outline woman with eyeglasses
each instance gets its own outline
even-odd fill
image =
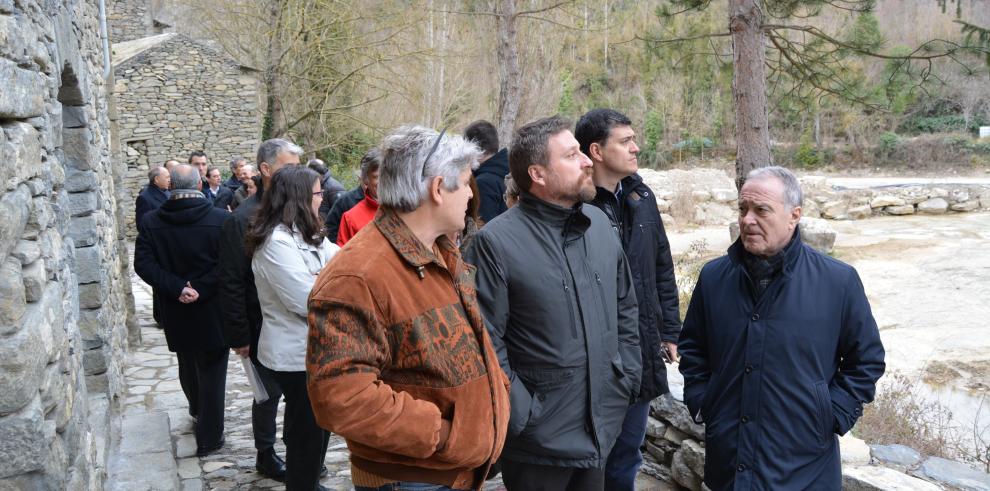
[[[246,250],[252,258],[252,267],[263,317],[263,322],[258,347],[258,361],[272,371],[285,399],[286,489],[310,491],[322,489],[319,479],[330,435],[316,424],[307,391],[305,365],[308,332],[307,317],[307,299],[318,273],[340,248],[323,236],[318,212],[322,199],[321,183],[317,173],[305,167],[287,166],[274,173],[269,189],[265,190],[258,211],[249,225],[246,237]]]

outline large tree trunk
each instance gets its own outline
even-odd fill
[[[520,74],[516,36],[516,15],[515,0],[500,0],[497,8],[497,59],[499,71],[499,91],[496,121],[500,146],[508,146],[511,140],[519,110],[521,95]]]
[[[736,145],[737,149],[736,170],[736,187],[741,189],[746,176],[752,169],[772,164],[768,124],[766,77],[766,53],[765,36],[762,29],[763,14],[758,5],[758,0],[729,0],[729,27],[732,35],[734,63],[733,90],[736,112]]]
[[[268,41],[267,52],[267,57],[264,70],[264,85],[266,96],[266,105],[262,133],[262,140],[283,136],[287,130],[282,99],[285,94],[282,91],[282,78],[280,60],[277,59],[282,50],[283,19],[281,17],[283,5],[283,0],[271,0],[269,13],[274,25]]]

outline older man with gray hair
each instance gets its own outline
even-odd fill
[[[351,451],[351,477],[357,491],[435,485],[429,489],[480,489],[489,468],[501,452],[508,421],[508,387],[479,310],[470,266],[465,264],[450,237],[463,228],[467,205],[472,196],[470,180],[481,151],[462,137],[415,126],[398,128],[383,140],[378,214],[319,275],[309,300],[309,334],[307,364],[309,395],[319,425],[345,438]]]
[[[177,165],[170,174],[173,187],[169,200],[156,210],[147,214],[139,224],[134,263],[135,272],[154,289],[160,300],[161,316],[168,348],[177,355],[179,382],[188,401],[189,414],[197,420],[195,431],[198,456],[205,456],[223,446],[225,381],[228,352],[221,332],[222,314],[218,299],[217,254],[221,228],[228,213],[216,208],[201,192],[201,178],[197,169],[189,165]]]
[[[277,404],[282,393],[269,369],[257,360],[257,349],[262,323],[262,316],[250,260],[245,250],[244,240],[248,221],[253,217],[259,205],[266,185],[271,181],[272,175],[285,166],[299,165],[303,149],[288,140],[275,138],[267,140],[260,145],[257,154],[257,166],[261,173],[262,185],[255,194],[240,204],[223,225],[223,233],[220,243],[220,292],[224,318],[224,334],[228,344],[237,355],[250,358],[269,396],[267,401],[252,404],[252,425],[257,453],[256,469],[261,473],[280,482],[285,476],[284,462],[275,452]]]
[[[802,243],[800,231],[802,192],[795,175],[780,166],[752,170],[741,189],[739,200],[740,237],[723,256],[707,264],[699,275],[679,340],[680,370],[685,379],[684,400],[694,417],[706,424],[705,482],[710,489],[838,489],[842,488],[838,435],[846,434],[862,414],[863,405],[872,401],[877,380],[884,374],[884,350],[863,286],[855,269]]]

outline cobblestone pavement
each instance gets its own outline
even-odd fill
[[[281,483],[266,478],[255,471],[255,453],[251,428],[250,411],[252,394],[239,358],[232,354],[228,363],[226,388],[225,447],[203,459],[195,456],[196,446],[186,400],[179,385],[177,362],[174,354],[168,351],[163,332],[155,326],[152,316],[151,289],[134,274],[132,280],[137,314],[142,336],[142,344],[134,347],[128,357],[125,372],[127,391],[123,407],[124,417],[141,415],[156,411],[167,413],[178,474],[183,491],[214,490],[285,489]],[[325,462],[329,475],[321,481],[323,485],[336,490],[348,490],[353,488],[350,478],[349,454],[342,438],[332,434]],[[499,478],[486,484],[485,490],[504,490]],[[285,456],[284,444],[280,440],[275,447],[279,455]],[[279,436],[284,406],[284,402],[279,411]]]

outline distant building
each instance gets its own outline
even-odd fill
[[[261,130],[258,78],[255,70],[240,65],[228,56],[207,44],[176,33],[167,33],[114,44],[113,51],[116,77],[114,91],[117,103],[117,119],[121,152],[120,161],[126,165],[124,184],[133,199],[146,183],[149,166],[162,165],[168,158],[184,162],[190,151],[201,149],[207,153],[212,164],[225,168],[226,161],[235,156],[251,157],[258,147]],[[133,206],[125,210],[127,236],[132,238],[136,232]]]

